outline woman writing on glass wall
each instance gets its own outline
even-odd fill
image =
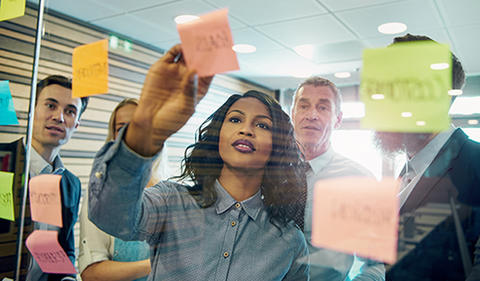
[[[300,155],[293,136],[293,129],[288,117],[274,99],[260,92],[250,91],[243,95],[233,95],[200,126],[196,143],[187,148],[182,175],[178,178],[189,184],[165,181],[143,191],[149,177],[150,165],[168,137],[178,131],[194,113],[195,103],[206,95],[212,77],[195,79],[195,72],[187,68],[182,58],[177,62],[175,58],[182,52],[178,44],[151,67],[147,75],[138,107],[129,126],[121,130],[117,140],[104,146],[97,155],[90,178],[89,217],[100,229],[126,240],[146,240],[150,246],[152,270],[148,280],[308,280],[308,265],[297,261],[307,254],[306,242],[300,229],[303,206],[305,180]]]

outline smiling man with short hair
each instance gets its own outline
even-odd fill
[[[77,219],[81,190],[81,185],[79,179],[65,168],[60,158],[59,153],[61,146],[67,143],[80,124],[80,117],[87,107],[89,97],[79,98],[72,97],[72,87],[71,80],[63,76],[57,75],[52,75],[40,81],[37,85],[37,97],[35,105],[31,157],[30,178],[42,174],[54,174],[62,176],[61,185],[62,219],[63,228],[43,223],[35,222],[34,229],[58,231],[58,241],[69,257],[73,264],[75,264],[74,225]],[[27,280],[32,281],[55,280],[76,280],[74,275],[43,273],[34,259],[31,258],[27,275]]]

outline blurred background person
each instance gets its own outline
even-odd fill
[[[106,281],[117,281],[146,280],[150,272],[149,247],[145,241],[124,241],[118,238],[112,236],[98,229],[92,222],[88,220],[88,192],[84,198],[80,216],[80,234],[79,271],[81,274],[82,280],[87,281],[99,280]],[[129,123],[138,104],[138,100],[133,98],[126,98],[115,107],[110,117],[107,137],[106,142],[115,140],[121,128]],[[166,149],[164,148],[160,156],[156,160],[152,166],[151,177],[147,187],[151,186],[160,181],[168,178],[168,165]]]
[[[405,152],[408,160],[400,174],[401,184],[399,193],[400,213],[399,240],[398,252],[399,260],[387,270],[387,280],[465,280],[471,272],[474,247],[480,232],[480,163],[480,144],[471,140],[460,128],[452,128],[441,132],[412,133],[400,132],[375,132],[377,145],[384,153],[392,155]],[[452,89],[462,89],[465,81],[465,74],[459,59],[452,53]],[[393,43],[421,41],[434,41],[428,37],[408,34],[404,36],[395,38]],[[434,213],[437,219],[428,219]],[[422,222],[417,221],[422,217]],[[408,247],[404,246],[407,241]]]

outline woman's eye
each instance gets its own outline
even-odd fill
[[[56,107],[52,104],[48,103],[47,102],[46,107],[50,109],[54,109]]]
[[[270,130],[270,126],[264,123],[258,123],[257,126],[258,127],[263,129]]]
[[[235,117],[231,117],[230,119],[229,117],[229,121],[232,123],[238,123],[242,121],[240,119]]]

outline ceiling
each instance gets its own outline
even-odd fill
[[[383,35],[377,31],[378,25],[388,22],[402,22],[406,24],[408,33],[426,35],[439,42],[450,44],[452,51],[461,59],[468,76],[480,75],[480,60],[477,49],[480,44],[480,0],[279,0],[91,0],[46,0],[46,8],[57,11],[112,31],[161,48],[167,49],[180,41],[173,20],[177,15],[186,14],[200,15],[220,8],[229,7],[229,20],[235,44],[252,44],[258,49],[254,53],[238,55],[241,70],[228,73],[272,89],[294,88],[303,78],[295,78],[294,76],[322,75],[332,80],[340,86],[359,84],[362,50],[366,48],[383,47],[389,44],[396,35]],[[315,54],[311,60],[297,54],[293,48],[305,44],[313,44]],[[341,79],[333,77],[333,72],[347,71],[352,72],[351,78]]]

